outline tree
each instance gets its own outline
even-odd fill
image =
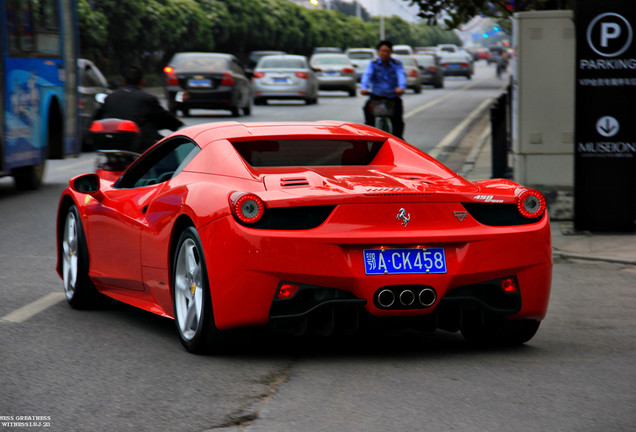
[[[404,0],[418,6],[420,10],[419,16],[425,19],[432,24],[436,24],[442,20],[448,28],[455,29],[466,23],[475,16],[480,15],[490,17],[497,20],[509,18],[514,12],[533,10],[556,9],[571,9],[574,0],[517,0],[513,1],[507,0]]]

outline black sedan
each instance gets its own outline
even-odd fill
[[[183,52],[175,54],[164,69],[166,80],[165,91],[169,109],[173,114],[179,109],[183,116],[189,116],[189,109],[223,109],[230,110],[233,116],[239,116],[242,110],[245,115],[249,115],[251,111],[252,89],[243,67],[234,56],[228,54],[195,52]]]

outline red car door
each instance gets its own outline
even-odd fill
[[[106,289],[113,288],[143,291],[141,263],[140,240],[142,227],[145,223],[145,213],[150,202],[163,184],[148,186],[130,189],[111,189],[105,190],[103,199],[87,207],[88,221],[86,225],[90,262],[90,274],[96,284],[101,285]]]

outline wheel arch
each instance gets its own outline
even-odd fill
[[[179,239],[184,230],[189,227],[196,227],[193,221],[186,213],[179,216],[174,224],[171,232],[169,245],[168,264],[170,283],[170,295],[172,300],[174,301],[174,295],[172,283],[174,272],[174,261]]]
[[[71,206],[73,205],[78,206],[71,196],[67,194],[62,197],[58,209],[58,213],[56,225],[57,262],[56,269],[59,275],[62,276],[62,258],[61,260],[62,252],[61,254],[62,243],[61,238],[63,234],[65,220],[65,216]]]

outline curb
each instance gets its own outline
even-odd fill
[[[563,252],[553,249],[553,257],[556,257],[564,259],[576,259],[590,261],[595,261],[612,263],[621,264],[632,265],[636,266],[636,260],[623,259],[619,258],[606,257],[586,255],[566,252]]]

